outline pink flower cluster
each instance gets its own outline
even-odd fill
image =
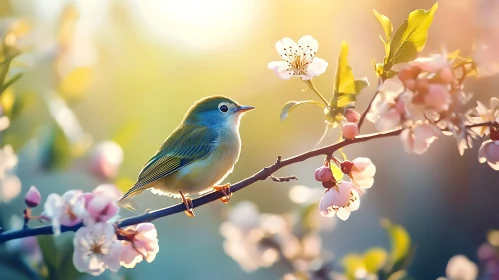
[[[320,202],[319,206],[321,214],[326,217],[332,217],[336,215],[343,220],[348,219],[351,213],[359,208],[360,204],[360,195],[364,194],[364,190],[373,186],[376,168],[369,158],[360,157],[350,161],[345,161],[340,164],[341,171],[350,177],[350,181],[336,181],[329,166],[323,166],[317,169],[315,175],[316,180],[321,181],[323,185],[326,189]]]
[[[116,227],[113,223],[118,217],[119,208],[116,201],[123,195],[114,185],[104,184],[94,189],[91,193],[84,193],[79,190],[70,190],[62,195],[50,194],[44,204],[44,210],[41,217],[52,222],[53,231],[55,236],[61,234],[61,226],[73,226],[83,222],[83,226],[78,229],[73,240],[74,246],[73,263],[78,271],[88,273],[92,275],[101,275],[107,268],[115,272],[122,266],[131,268],[143,260],[151,263],[159,251],[156,227],[150,223],[143,223],[121,229]],[[25,201],[28,207],[33,207],[41,203],[41,196],[37,189],[32,186],[25,196]]]

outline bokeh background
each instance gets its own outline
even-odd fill
[[[223,94],[258,109],[243,118],[240,130],[243,142],[241,158],[227,181],[236,182],[273,163],[278,155],[287,157],[312,149],[323,133],[324,119],[320,109],[304,106],[296,110],[282,123],[279,118],[280,109],[286,101],[312,99],[315,95],[298,79],[283,81],[266,68],[267,63],[279,58],[274,48],[275,42],[285,36],[297,39],[308,34],[320,41],[318,55],[329,62],[328,70],[314,82],[324,94],[331,93],[337,58],[342,41],[348,41],[350,48],[349,61],[357,77],[367,77],[372,85],[376,81],[372,60],[381,61],[385,53],[377,35],[383,33],[372,13],[373,8],[388,16],[396,28],[413,9],[429,9],[434,1],[387,0],[313,1],[277,0],[200,1],[188,0],[125,1],[95,0],[67,1],[59,0],[1,0],[0,18],[21,18],[29,22],[29,31],[22,42],[26,47],[23,54],[12,64],[13,70],[25,73],[12,89],[14,96],[26,99],[21,113],[12,122],[2,141],[13,146],[20,157],[17,172],[22,184],[21,194],[35,184],[44,197],[53,192],[62,193],[70,189],[90,190],[102,182],[117,182],[121,186],[131,182],[162,141],[179,123],[188,107],[196,100],[211,94]],[[389,240],[379,222],[384,217],[404,226],[410,234],[415,250],[414,261],[408,272],[416,279],[433,279],[444,275],[447,262],[452,255],[463,254],[473,260],[477,259],[476,250],[485,240],[488,231],[499,227],[499,175],[486,165],[477,163],[477,147],[459,157],[454,138],[448,137],[438,141],[422,156],[405,154],[398,138],[378,140],[345,148],[348,157],[367,156],[377,165],[375,185],[363,199],[362,207],[346,221],[322,221],[334,224],[334,230],[322,232],[323,246],[331,251],[337,261],[350,252],[361,252],[372,246],[389,247]],[[231,258],[225,254],[220,227],[230,206],[244,200],[253,201],[262,212],[279,214],[291,211],[298,206],[289,196],[289,189],[297,184],[322,189],[314,179],[313,172],[324,159],[317,158],[282,169],[277,175],[296,175],[300,181],[287,183],[259,182],[237,193],[228,206],[216,202],[196,210],[196,219],[175,215],[155,221],[162,249],[152,264],[142,263],[128,273],[136,279],[277,279],[287,272],[285,266],[279,265],[247,273]],[[441,45],[450,50],[460,49],[470,55],[474,43],[487,43],[499,49],[496,15],[499,11],[499,2],[492,0],[441,0],[423,55],[439,52]],[[88,165],[92,160],[91,150],[98,142],[112,140],[122,146],[125,161],[113,179],[101,179]],[[41,150],[58,145],[50,129],[54,116],[68,127],[74,158],[60,168],[53,168]],[[479,80],[473,79],[465,86],[485,103],[499,92],[497,76],[492,75]],[[175,199],[159,197],[146,193],[137,200],[140,210],[162,208],[179,202]],[[22,213],[23,200],[21,195],[0,205],[3,220]],[[358,108],[364,108],[375,89],[373,85],[361,94]],[[74,115],[58,115],[55,102],[62,99]],[[8,279],[21,279],[11,267],[2,264],[0,271]],[[62,86],[66,77],[77,67],[78,72]],[[322,144],[334,142],[338,136],[333,133]],[[101,279],[117,279],[107,272]],[[369,123],[363,132],[375,131]],[[65,152],[54,152],[51,157],[61,156]],[[122,210],[123,217],[135,214]]]

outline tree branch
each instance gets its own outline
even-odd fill
[[[359,143],[374,139],[383,138],[399,135],[403,129],[396,129],[385,132],[381,132],[363,135],[357,137],[351,140],[345,139],[334,144],[324,147],[312,150],[283,160],[280,155],[275,163],[263,169],[257,173],[235,184],[231,185],[231,192],[236,192],[256,182],[265,180],[270,177],[281,182],[292,180],[294,176],[285,177],[281,178],[273,177],[273,173],[286,166],[301,162],[316,156],[325,155],[330,155],[337,150],[350,144]],[[117,222],[118,227],[124,227],[146,222],[150,222],[159,218],[168,216],[186,211],[186,207],[182,202],[173,206],[156,210],[140,215],[122,220]],[[10,240],[20,238],[31,236],[53,234],[52,225],[6,231],[0,233],[0,243]],[[224,193],[216,191],[202,196],[192,200],[193,205],[195,208],[222,198]],[[84,225],[80,223],[71,227],[61,226],[61,232],[76,231]],[[482,126],[490,126],[499,127],[498,123],[485,123],[468,125],[467,128]]]

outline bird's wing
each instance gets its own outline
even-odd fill
[[[205,157],[211,153],[215,146],[217,138],[217,133],[212,129],[205,126],[186,124],[178,128],[168,137],[154,156],[149,161],[141,171],[133,188],[139,188],[152,182],[167,176],[194,161]]]

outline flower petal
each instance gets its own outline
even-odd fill
[[[289,61],[289,59],[287,55],[294,52],[294,51],[298,51],[298,46],[294,40],[288,37],[285,37],[280,40],[276,42],[275,47],[277,51],[282,58],[287,61]]]
[[[328,62],[321,58],[315,57],[314,57],[312,61],[308,66],[306,71],[307,75],[301,78],[304,80],[309,80],[316,76],[318,76],[322,74],[326,71],[328,64]]]
[[[310,53],[311,51],[314,56],[318,49],[319,45],[317,40],[315,39],[310,35],[305,35],[298,40],[298,46],[304,49],[304,50],[308,50]]]
[[[281,79],[287,80],[293,77],[293,72],[288,70],[289,68],[289,63],[285,61],[275,61],[268,63],[267,68],[275,72]]]
[[[336,213],[338,217],[339,218],[344,221],[348,219],[351,213],[351,211],[347,208],[341,208],[339,209],[338,209],[337,213]]]

